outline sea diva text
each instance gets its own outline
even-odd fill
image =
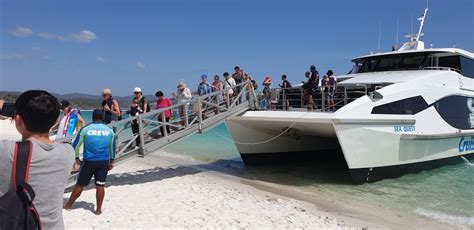
[[[464,152],[474,150],[474,137],[470,137],[470,139],[468,139],[464,137],[463,136],[460,140],[458,149],[460,153],[461,152]]]

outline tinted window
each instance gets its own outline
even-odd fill
[[[438,66],[441,67],[447,67],[456,69],[460,70],[461,69],[460,64],[460,60],[459,62],[460,56],[448,56],[446,57],[439,57],[438,62]]]
[[[466,58],[466,57],[461,56],[460,60],[461,64],[461,70],[463,75],[467,77],[474,78],[474,60]]]
[[[432,55],[433,53],[423,52],[421,53],[403,54],[399,54],[380,56],[371,57],[363,59],[363,63],[362,67],[358,71],[358,73],[369,72],[394,71],[401,70],[417,70],[422,69],[425,67],[430,66],[430,62],[428,60]],[[355,61],[360,63],[360,60]]]
[[[420,96],[416,96],[416,97],[407,98],[402,100],[397,101],[374,107],[372,111],[372,114],[386,114],[407,115],[412,115],[417,113],[429,107],[428,106],[428,105],[424,99]]]
[[[473,129],[474,125],[474,113],[468,108],[474,109],[474,99],[469,97],[461,96],[449,96],[437,101],[434,105],[436,109],[442,118],[450,125],[455,128],[460,129]],[[471,122],[471,117],[472,115],[473,122]]]

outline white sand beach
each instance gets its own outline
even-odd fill
[[[84,191],[71,211],[63,211],[66,228],[71,229],[83,228],[92,229],[124,228],[129,229],[184,228],[201,229],[286,229],[290,228],[317,229],[447,229],[453,228],[408,215],[395,214],[381,207],[354,207],[346,200],[331,200],[317,194],[300,194],[281,185],[255,180],[250,180],[196,167],[185,163],[176,164],[180,159],[170,158],[168,153],[158,151],[143,158],[136,157],[115,167],[108,178],[108,182],[102,216],[95,216],[93,212],[95,205],[95,191],[93,185]],[[65,202],[70,195],[69,191],[64,197]]]
[[[211,172],[203,172],[191,167],[177,166],[154,157],[135,158],[130,161],[116,167],[109,176],[102,216],[94,216],[95,191],[92,187],[84,192],[71,211],[64,211],[64,219],[66,228],[87,228],[91,229],[118,228],[132,229],[137,228],[191,228],[195,229],[210,228],[228,229],[245,228],[269,228],[344,229],[356,227],[347,224],[343,221],[325,215],[310,205],[304,202],[261,191],[250,186],[220,177]],[[71,193],[67,193],[64,197],[68,198]]]

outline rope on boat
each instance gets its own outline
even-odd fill
[[[292,124],[277,135],[271,138],[264,141],[254,142],[242,142],[236,141],[232,139],[226,137],[214,130],[210,130],[220,137],[225,140],[236,144],[245,145],[258,145],[268,143],[282,136],[294,126],[298,121],[297,120],[292,123]],[[308,114],[310,112],[307,112],[305,113],[299,117],[297,117],[297,119],[301,118]]]

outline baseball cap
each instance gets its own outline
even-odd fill
[[[137,87],[135,87],[134,90],[134,92],[142,92],[141,88]]]

